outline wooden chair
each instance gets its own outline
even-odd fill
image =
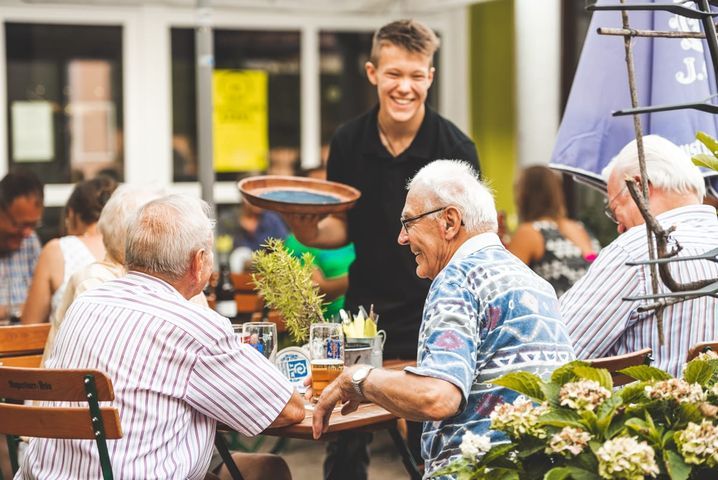
[[[8,367],[0,367],[0,398],[19,401],[33,400],[77,402],[87,402],[88,407],[75,407],[33,406],[21,404],[0,403],[0,433],[16,436],[68,439],[84,439],[96,441],[101,466],[102,476],[105,480],[113,478],[111,464],[105,439],[118,439],[123,437],[117,407],[100,407],[98,402],[114,400],[114,393],[111,380],[102,372],[95,370],[70,370]],[[13,465],[13,472],[17,471],[17,465]]]
[[[50,330],[50,326],[47,322],[42,324],[7,326],[0,326],[0,366],[29,367],[37,367],[40,365],[45,345]]]
[[[235,299],[237,306],[237,317],[242,321],[259,321],[263,318],[276,324],[278,333],[285,332],[286,328],[284,320],[278,312],[274,310],[264,311],[265,307],[264,299],[255,291],[251,273],[232,273],[231,275],[235,290]]]
[[[616,372],[629,366],[648,365],[652,362],[652,348],[646,348],[638,351],[622,355],[584,360],[593,366],[591,367],[608,369],[611,374],[614,386],[621,386],[632,382],[636,380]]]
[[[710,351],[714,351],[718,353],[718,341],[711,342],[702,342],[694,345],[690,347],[687,356],[687,361],[690,361],[697,357],[700,353],[704,353]]]

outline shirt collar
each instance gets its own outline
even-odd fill
[[[709,215],[715,217],[716,215],[716,210],[712,205],[695,204],[676,208],[662,213],[656,216],[656,219],[661,221],[689,212],[693,215]]]
[[[364,132],[363,153],[372,155],[375,158],[388,158],[392,160],[403,160],[412,157],[426,158],[430,157],[433,142],[435,141],[434,136],[428,133],[431,129],[436,120],[436,114],[425,102],[425,112],[424,117],[417,133],[409,147],[398,157],[392,157],[382,145],[378,129],[378,119],[379,105],[375,106],[371,112],[369,118],[367,130]]]
[[[486,232],[474,236],[465,241],[457,250],[450,259],[449,264],[456,261],[459,261],[471,254],[482,249],[493,246],[503,246],[497,234],[493,232]]]
[[[702,217],[716,218],[716,210],[713,206],[701,204],[695,204],[676,208],[669,210],[655,216],[656,220],[663,225],[669,225],[673,220],[686,214],[689,214],[691,219]],[[643,232],[645,233],[646,229],[645,223],[633,226],[617,238],[620,238],[632,231]]]
[[[145,285],[154,290],[163,290],[167,292],[173,292],[181,296],[181,294],[170,284],[164,280],[159,278],[139,271],[132,270],[127,273],[127,276],[131,278],[138,283]]]

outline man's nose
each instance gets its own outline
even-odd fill
[[[407,245],[408,243],[408,235],[405,229],[403,227],[401,228],[400,229],[399,234],[397,240],[400,245]]]

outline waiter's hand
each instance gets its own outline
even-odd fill
[[[363,399],[354,389],[352,382],[352,374],[359,368],[363,367],[363,365],[357,365],[351,367],[345,368],[342,373],[331,383],[324,389],[314,409],[312,426],[314,439],[319,439],[321,435],[327,431],[330,417],[337,402],[341,401],[343,404],[341,412],[344,416],[356,410]]]
[[[317,237],[319,233],[318,224],[321,220],[327,216],[326,214],[294,214],[284,213],[282,216],[284,220],[299,241],[305,244],[313,242]]]

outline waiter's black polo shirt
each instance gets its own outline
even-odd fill
[[[407,194],[406,183],[424,166],[436,159],[457,159],[466,161],[479,171],[478,158],[474,143],[452,123],[427,107],[425,116],[418,132],[410,147],[394,159],[380,141],[377,124],[378,107],[340,127],[332,138],[328,164],[328,179],[350,185],[361,191],[361,198],[348,214],[348,236],[355,246],[356,258],[349,271],[349,287],[346,297],[346,308],[355,313],[361,304],[368,310],[371,304],[380,316],[379,328],[387,330],[384,358],[416,358],[417,343],[423,308],[430,282],[416,277],[416,261],[408,246],[398,245],[397,240],[401,226],[399,221]]]

